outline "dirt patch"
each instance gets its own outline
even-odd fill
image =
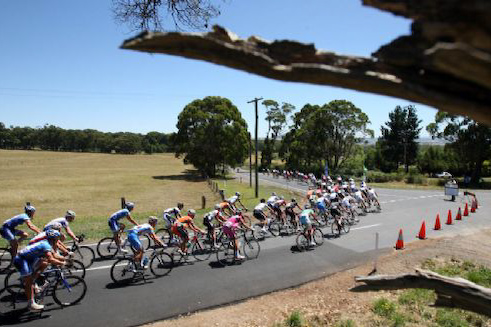
[[[278,322],[282,322],[295,310],[301,311],[307,319],[314,319],[320,325],[330,325],[342,319],[352,319],[357,322],[357,326],[377,325],[370,310],[373,302],[377,299],[384,296],[393,296],[401,291],[356,293],[349,290],[355,285],[354,277],[358,275],[365,275],[372,270],[373,264],[366,264],[304,285],[300,287],[277,292],[247,300],[238,304],[204,311],[173,319],[146,325],[148,327],[170,327],[185,326],[189,327],[208,326],[272,326]],[[491,268],[491,230],[486,230],[470,235],[420,241],[409,244],[405,250],[393,252],[378,259],[378,274],[393,274],[413,271],[427,259],[447,260],[454,259],[471,261]]]

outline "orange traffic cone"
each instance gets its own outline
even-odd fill
[[[468,204],[467,201],[464,209],[463,217],[464,216],[468,216],[469,214],[468,208]]]
[[[421,226],[420,231],[417,237],[422,240],[426,239],[426,231],[425,222],[424,220]]]
[[[434,230],[441,230],[441,226],[439,214],[437,214],[435,223]]]
[[[475,213],[476,209],[475,202],[475,200],[473,200],[471,206],[471,211],[470,209],[471,213]]]
[[[458,220],[462,220],[461,209],[459,206],[458,212],[455,219]]]
[[[397,250],[402,249],[404,248],[403,233],[401,228],[400,230],[397,242],[396,243],[395,249]]]
[[[452,217],[451,210],[448,211],[448,216],[446,224],[449,225],[453,224],[452,223]]]

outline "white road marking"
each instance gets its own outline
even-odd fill
[[[95,270],[107,269],[112,267],[112,265],[108,265],[110,266],[102,266],[90,268],[87,268],[86,271]]]
[[[358,230],[370,228],[382,225],[379,223],[380,224],[376,224],[364,226],[361,227],[351,228],[351,230]]]

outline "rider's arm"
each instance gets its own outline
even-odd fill
[[[59,249],[64,255],[68,255],[69,251],[67,247],[61,242],[63,241],[58,240],[57,245],[57,249]]]
[[[130,222],[134,224],[135,226],[139,224],[130,216],[132,215],[128,215],[127,218]]]
[[[65,260],[60,257],[60,258],[57,257],[59,256],[51,252],[47,252],[46,255],[48,262],[51,264],[59,265],[60,266],[65,264]]]
[[[165,245],[156,237],[156,236],[154,232],[150,233],[149,234],[149,235],[155,243],[162,247]]]
[[[41,232],[30,220],[26,220],[26,224],[28,228],[35,232],[37,234],[39,234]]]
[[[194,225],[194,223],[190,221],[188,225],[189,225],[189,226],[193,231],[198,232],[204,234],[205,232]]]
[[[65,229],[67,233],[74,241],[78,242],[78,239],[68,225],[67,227],[66,225]]]

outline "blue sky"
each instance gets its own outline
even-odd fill
[[[404,100],[338,88],[276,81],[204,62],[163,55],[153,55],[118,49],[123,41],[138,34],[113,21],[110,0],[67,1],[63,0],[0,1],[0,121],[8,125],[37,127],[49,123],[68,129],[95,129],[108,132],[127,131],[142,133],[152,131],[169,132],[176,131],[177,116],[188,102],[210,95],[227,97],[237,106],[248,123],[251,132],[254,127],[254,106],[246,102],[256,97],[291,103],[299,110],[306,103],[323,104],[336,99],[347,99],[368,114],[377,137],[381,127],[388,118],[388,113],[398,105],[405,106],[413,103]],[[360,0],[227,0],[221,3],[222,15],[211,22],[228,28],[243,38],[255,34],[269,40],[290,39],[315,44],[317,48],[344,54],[368,56],[382,45],[401,35],[409,34],[411,21],[362,5]],[[420,104],[415,104],[424,127],[433,120],[436,110]],[[259,136],[265,135],[264,109],[261,105]],[[170,22],[167,27],[173,29]]]

